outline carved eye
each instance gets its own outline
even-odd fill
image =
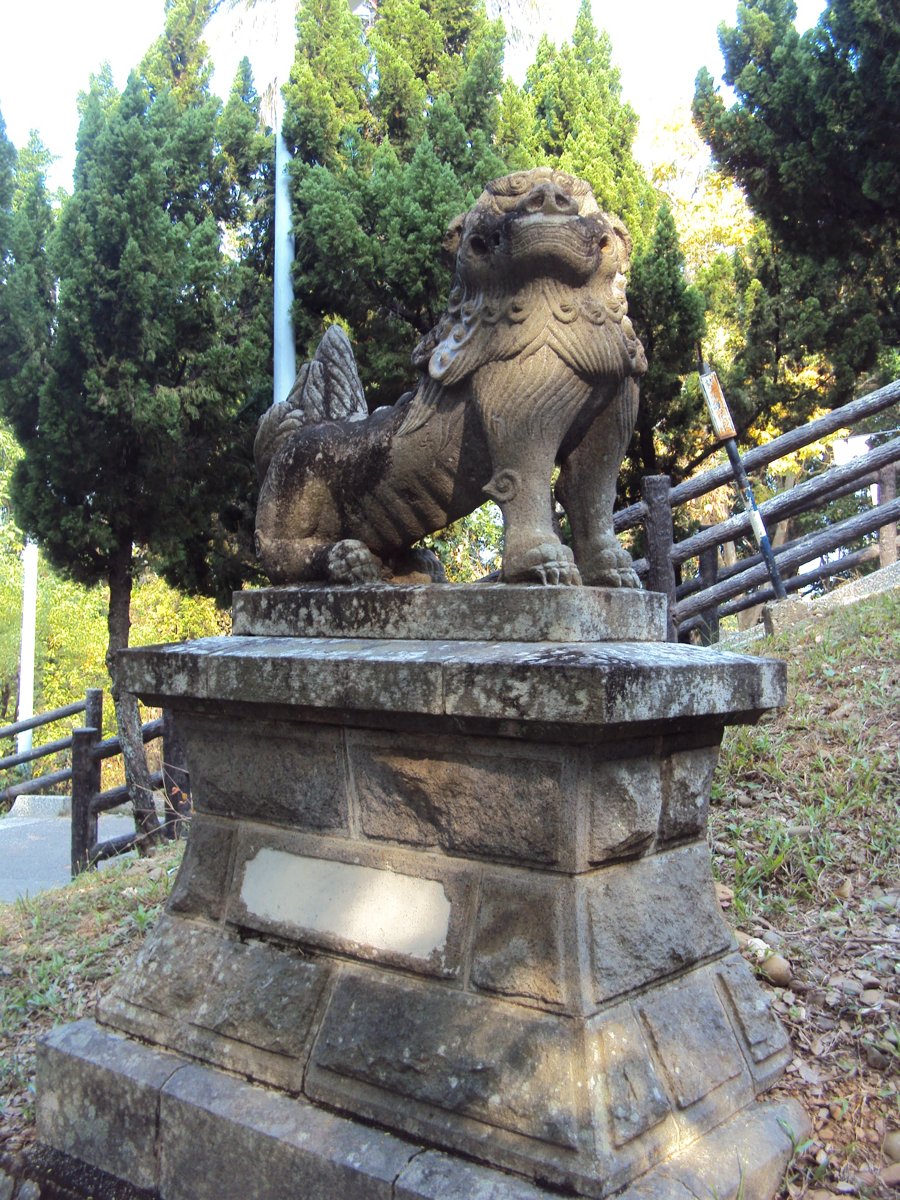
[[[599,246],[601,251],[605,253],[611,251],[613,247],[612,238],[608,235],[604,234],[600,240]]]
[[[473,235],[469,241],[469,248],[476,254],[480,256],[487,254],[488,248],[487,244],[481,236]]]

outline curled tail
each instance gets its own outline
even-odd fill
[[[326,331],[312,359],[301,366],[293,386],[287,398],[272,405],[260,420],[254,445],[254,456],[258,477],[262,482],[274,457],[284,443],[305,426],[340,420],[360,420],[369,415],[352,348],[345,332],[339,325],[333,325]]]

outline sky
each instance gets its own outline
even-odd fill
[[[27,142],[31,128],[38,131],[44,144],[58,158],[48,176],[49,186],[70,189],[78,123],[77,98],[104,61],[109,61],[119,88],[163,27],[164,0],[28,0],[24,3],[1,0],[4,52],[0,74],[0,107],[10,140],[19,148]],[[650,145],[653,128],[679,108],[690,104],[696,72],[706,65],[718,81],[723,70],[715,31],[720,22],[734,23],[737,0],[629,0],[625,3],[593,0],[595,23],[610,32],[614,61],[621,71],[624,96],[642,118],[637,150]],[[265,50],[251,50],[252,31],[245,28],[237,37],[229,36],[218,17],[209,42],[216,69],[215,91],[227,95],[240,56],[250,54],[258,84],[272,61],[272,37],[264,25]],[[539,21],[558,44],[572,36],[579,0],[538,0]],[[814,25],[824,0],[797,0],[799,29]]]

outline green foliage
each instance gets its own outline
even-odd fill
[[[865,0],[829,0],[815,28],[801,35],[793,25],[797,7],[792,0],[740,0],[735,27],[720,26],[719,37],[725,61],[724,81],[735,89],[738,101],[727,110],[707,71],[700,72],[693,112],[717,160],[744,188],[752,205],[785,243],[795,250],[826,252],[846,262],[855,248],[874,249],[892,229],[900,203],[900,163],[895,136],[900,105],[900,78],[897,73],[900,19],[895,8]]]
[[[431,329],[446,303],[451,273],[440,246],[449,221],[472,204],[489,180],[510,171],[548,162],[590,180],[601,205],[624,217],[639,239],[654,219],[650,188],[630,154],[637,117],[621,100],[618,72],[611,66],[609,38],[594,29],[588,4],[583,5],[572,43],[559,50],[544,41],[523,88],[502,80],[503,25],[488,20],[482,0],[443,0],[426,4],[413,0],[382,0],[367,28],[336,0],[305,0],[297,16],[298,44],[290,80],[284,89],[286,139],[294,155],[295,323],[299,356],[309,357],[328,323],[341,320],[353,341],[370,407],[393,402],[416,379],[408,357],[419,339]]]
[[[457,521],[441,532],[424,538],[422,544],[436,553],[443,565],[450,583],[475,582],[500,569],[502,548],[502,518],[499,508],[492,502],[487,502],[470,515]]]
[[[739,183],[766,226],[735,269],[737,302],[746,313],[746,349],[736,368],[735,382],[746,391],[765,377],[769,394],[784,379],[815,366],[819,373],[818,388],[833,406],[852,397],[858,380],[876,370],[885,353],[896,347],[897,331],[899,165],[895,131],[900,117],[900,78],[897,73],[900,21],[894,9],[864,0],[830,0],[815,28],[802,35],[795,30],[793,0],[740,0],[735,27],[720,26],[726,82],[734,88],[738,101],[728,110],[707,71],[699,74],[693,109],[697,125],[722,170]],[[763,411],[771,400],[760,391],[750,406]]]
[[[703,429],[702,413],[703,403],[697,387],[686,389],[682,380],[695,364],[696,347],[704,331],[704,297],[700,291],[686,283],[684,255],[681,250],[673,216],[665,204],[659,208],[654,232],[644,251],[636,256],[632,270],[629,312],[647,353],[649,370],[642,380],[637,428],[629,459],[629,469],[641,475],[668,473],[677,480],[683,463],[695,448],[699,431]],[[632,493],[637,492],[638,480],[632,481]]]
[[[313,352],[326,324],[339,319],[350,331],[370,405],[392,403],[414,378],[408,357],[416,343],[432,327],[445,302],[451,276],[440,245],[449,221],[472,202],[487,180],[505,172],[506,164],[493,150],[503,45],[502,27],[487,20],[482,4],[463,0],[423,6],[410,0],[392,0],[380,5],[369,29],[336,0],[307,0],[297,14],[298,43],[290,80],[283,90],[285,106],[284,134],[293,155],[295,324],[298,349],[303,358]]]
[[[200,36],[210,3],[168,0],[165,31],[119,96],[107,69],[94,79],[82,102],[73,195],[64,205],[52,236],[39,147],[18,156],[5,285],[0,294],[0,337],[11,324],[20,356],[3,355],[0,406],[25,451],[13,481],[13,502],[20,523],[38,538],[49,560],[70,578],[89,585],[106,580],[125,599],[136,571],[132,548],[141,546],[172,579],[226,596],[251,569],[253,398],[265,392],[269,339],[265,288],[268,230],[264,204],[271,144],[260,130],[259,105],[247,63],[242,64],[225,111],[208,90],[210,68]],[[128,637],[120,615],[113,639]]]
[[[612,46],[608,35],[594,26],[589,0],[582,0],[571,43],[558,49],[545,38],[539,44],[534,63],[527,72],[524,91],[531,103],[535,123],[530,145],[539,162],[549,162],[589,182],[600,207],[623,218],[637,247],[641,247],[652,230],[656,205],[650,184],[632,154],[632,145],[637,129],[637,115],[621,98],[620,74],[612,64]]]

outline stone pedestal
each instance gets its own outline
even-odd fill
[[[187,751],[195,808],[188,849],[165,916],[94,1021],[56,1031],[42,1049],[38,1096],[40,1137],[51,1146],[170,1200],[239,1196],[533,1198],[556,1193],[678,1200],[701,1194],[769,1200],[804,1121],[794,1106],[754,1103],[789,1061],[788,1043],[717,910],[705,837],[710,782],[724,725],[751,721],[784,699],[783,664],[659,642],[665,618],[661,597],[619,590],[479,586],[268,590],[237,595],[233,637],[125,652],[118,667],[125,687],[176,712]]]

